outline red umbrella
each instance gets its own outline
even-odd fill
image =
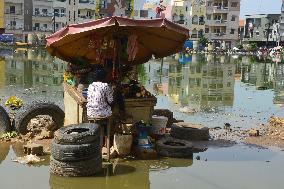
[[[120,17],[110,17],[83,23],[69,25],[46,38],[47,42],[46,48],[50,54],[68,62],[75,61],[79,59],[91,63],[102,63],[102,60],[108,59],[117,60],[116,58],[119,57],[119,61],[123,64],[133,65],[147,62],[153,55],[157,58],[161,58],[178,52],[182,49],[184,42],[188,37],[189,33],[188,29],[164,19],[142,20],[137,20]]]

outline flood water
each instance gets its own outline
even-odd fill
[[[111,189],[130,188],[153,189],[183,189],[187,188],[202,189],[225,189],[232,188],[253,189],[278,189],[283,187],[284,152],[278,149],[264,149],[239,143],[235,145],[221,146],[213,146],[203,152],[194,154],[192,159],[177,159],[165,158],[157,160],[144,160],[122,159],[114,160],[114,164],[107,167],[102,175],[96,177],[80,178],[62,178],[49,173],[49,157],[45,156],[46,161],[36,165],[28,166],[12,162],[12,158],[22,155],[20,145],[0,143],[0,188],[7,189],[79,189],[104,188]],[[233,127],[248,128],[256,127],[260,124],[265,123],[271,115],[284,116],[284,64],[277,64],[270,62],[257,61],[250,57],[213,56],[208,55],[195,55],[187,57],[187,63],[179,63],[178,57],[169,57],[163,60],[154,60],[138,68],[140,80],[150,92],[156,95],[158,100],[156,108],[166,108],[172,110],[176,118],[191,122],[200,123],[209,127],[223,127],[224,123],[230,123]],[[9,95],[16,95],[26,102],[38,99],[50,100],[63,107],[62,76],[65,68],[65,64],[50,57],[46,51],[38,49],[0,49],[0,102],[1,106]],[[193,109],[197,113],[190,113]],[[200,155],[200,160],[195,159]]]

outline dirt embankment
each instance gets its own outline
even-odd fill
[[[263,131],[264,131],[260,136],[254,137],[248,137],[243,141],[249,144],[253,144],[266,147],[278,147],[282,149],[284,149],[284,118],[281,118],[273,116],[269,118],[268,125],[262,126]]]

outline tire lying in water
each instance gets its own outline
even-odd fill
[[[30,120],[34,118],[39,115],[47,115],[51,117],[57,126],[57,128],[63,127],[65,114],[64,112],[60,107],[51,102],[49,102],[35,101],[30,104],[24,105],[15,116],[15,127],[18,132],[22,134],[26,134],[28,131],[27,127]]]
[[[12,129],[9,116],[5,109],[4,108],[0,106],[0,134],[7,133],[5,132],[10,132]]]
[[[55,174],[57,175],[69,177],[91,176],[92,176],[100,172],[101,172],[102,168],[102,159],[101,161],[102,156],[98,156],[94,158],[83,161],[74,162],[68,161],[70,162],[66,161],[65,162],[56,160],[51,156],[50,161],[50,171]]]
[[[103,156],[101,154],[100,144],[100,140],[98,138],[97,142],[95,142],[88,144],[80,144],[74,145],[76,144],[70,145],[71,144],[66,145],[62,144],[58,144],[53,141],[52,140],[51,147],[51,154],[54,159],[60,161],[80,161],[94,158],[99,156]]]
[[[202,126],[202,125],[187,123],[180,122],[182,123],[177,123],[172,125],[170,133],[172,137],[179,139],[186,140],[205,140],[209,140],[209,128],[205,127]]]
[[[61,128],[54,133],[54,139],[55,143],[60,144],[87,144],[92,143],[100,138],[99,129],[99,125],[94,123],[80,123],[82,124],[77,124],[71,125],[64,127]]]
[[[158,155],[167,157],[180,158],[193,158],[192,145],[190,142],[183,140],[171,138],[167,137],[168,138],[163,138],[157,141],[157,151]]]

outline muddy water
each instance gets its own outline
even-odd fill
[[[24,189],[53,188],[75,189],[107,188],[111,189],[128,188],[154,189],[191,188],[211,189],[216,188],[222,189],[229,188],[261,188],[280,189],[284,183],[283,179],[284,161],[284,152],[278,149],[266,149],[240,144],[224,146],[214,146],[201,153],[194,154],[192,160],[174,159],[146,160],[148,161],[126,159],[114,160],[113,164],[106,166],[103,174],[96,177],[84,178],[63,178],[50,174],[48,169],[49,157],[42,157],[47,160],[37,166],[28,166],[12,162],[12,158],[22,155],[20,145],[11,144],[0,144],[0,188],[7,189]],[[168,58],[163,61],[152,61],[139,68],[140,79],[150,91],[158,97],[157,108],[168,108],[173,111],[176,118],[188,121],[201,123],[209,127],[223,126],[224,122],[228,122],[234,127],[250,128],[266,122],[270,115],[284,115],[284,108],[280,106],[284,101],[284,65],[251,61],[250,57],[241,57],[237,58],[219,56],[215,57],[194,55],[188,58],[189,62],[181,64],[173,58]],[[2,106],[6,97],[15,94],[26,101],[37,99],[43,99],[55,102],[62,106],[63,97],[61,84],[64,65],[60,61],[52,59],[46,52],[38,49],[29,50],[1,49],[0,56],[5,57],[0,59],[0,97]],[[192,114],[193,109],[197,112]]]

